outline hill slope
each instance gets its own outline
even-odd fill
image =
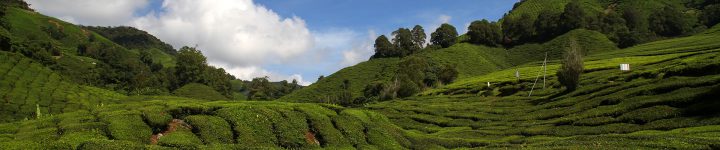
[[[117,93],[93,87],[77,85],[64,79],[59,75],[32,60],[18,54],[0,51],[0,98],[2,96],[0,116],[0,122],[7,122],[36,117],[36,113],[38,108],[41,115],[56,114],[84,109],[86,110],[99,105],[117,103],[126,96]]]
[[[689,37],[653,42],[622,50],[603,52],[588,56],[585,63],[586,70],[581,79],[580,88],[573,92],[565,93],[553,75],[558,66],[552,67],[558,62],[551,62],[548,70],[550,74],[546,87],[543,88],[542,79],[534,89],[533,96],[529,96],[537,72],[542,69],[536,64],[530,64],[519,69],[532,72],[532,76],[524,76],[520,82],[516,81],[511,73],[492,73],[455,83],[444,88],[426,92],[424,96],[377,103],[366,107],[388,116],[392,122],[409,131],[408,135],[428,138],[423,147],[454,148],[471,147],[502,148],[575,149],[638,149],[651,148],[704,149],[717,148],[720,140],[716,138],[720,129],[720,112],[714,109],[720,105],[716,100],[720,91],[720,48],[717,44],[720,40],[719,25],[704,33]],[[628,72],[617,71],[619,63],[630,63],[633,70]],[[451,142],[441,140],[455,138],[463,140]],[[515,69],[509,69],[499,72],[513,72]],[[489,88],[485,83],[489,81],[493,83]]]
[[[361,96],[363,88],[369,83],[376,81],[388,81],[393,78],[397,69],[397,63],[403,59],[395,58],[382,58],[378,59],[374,59],[349,67],[343,69],[311,85],[279,99],[280,101],[299,102],[321,102],[327,99],[331,99],[342,92],[341,87],[344,80],[349,80],[351,84],[350,90],[354,97]],[[493,48],[465,43],[460,43],[444,49],[432,50],[426,50],[415,55],[417,56],[424,57],[441,64],[450,64],[455,65],[459,73],[458,78],[465,78],[480,75],[499,70],[503,68],[509,67],[509,65],[505,60],[506,55],[505,50],[498,48]]]

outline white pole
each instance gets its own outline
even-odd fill
[[[545,89],[546,85],[546,80],[547,64],[547,53],[546,51],[545,59],[543,63],[543,89]]]

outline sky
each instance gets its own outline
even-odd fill
[[[424,26],[427,36],[443,23],[453,24],[461,35],[465,33],[471,21],[484,19],[496,21],[509,11],[517,0],[331,0],[25,0],[38,12],[76,24],[95,26],[130,26],[144,30],[176,48],[184,46],[197,46],[207,58],[210,65],[223,68],[229,73],[243,80],[266,76],[275,81],[297,79],[301,85],[308,85],[316,81],[320,75],[327,76],[341,69],[367,60],[374,52],[373,43],[377,36],[384,35],[389,36],[391,32],[400,28],[411,28],[416,25]]]

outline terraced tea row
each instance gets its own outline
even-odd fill
[[[456,88],[404,100],[389,101],[371,105],[367,108],[388,116],[392,122],[413,133],[434,138],[455,138],[464,139],[464,143],[484,143],[487,147],[504,147],[567,148],[575,149],[596,148],[656,148],[705,149],[719,146],[720,126],[719,112],[715,108],[720,106],[716,100],[720,94],[720,56],[715,49],[692,53],[682,53],[666,59],[655,59],[655,62],[636,67],[630,72],[621,72],[615,69],[593,69],[583,74],[579,89],[568,94],[561,89],[554,76],[549,77],[546,89],[542,89],[542,84],[536,87],[532,95],[528,97],[533,80],[511,81],[489,87],[484,84],[470,84],[465,88]],[[473,146],[452,146],[461,144],[450,144],[443,142],[438,142],[427,145],[446,148],[469,147]]]
[[[377,149],[400,149],[410,146],[409,140],[404,137],[402,130],[391,124],[387,118],[382,115],[373,112],[355,109],[348,109],[331,105],[303,104],[268,102],[202,102],[195,100],[171,97],[153,97],[148,101],[141,101],[101,106],[91,111],[84,110],[41,118],[37,120],[0,124],[0,147],[9,148],[30,148],[34,147],[84,149],[134,149],[171,147],[185,149],[227,149],[272,148],[304,149],[317,148],[344,149],[348,148]]]
[[[27,118],[33,118],[39,115],[50,114],[58,114],[83,109],[89,109],[96,106],[106,104],[117,103],[119,99],[124,98],[125,96],[108,91],[92,87],[77,85],[66,81],[57,74],[30,59],[24,57],[18,54],[5,52],[0,52],[0,97],[2,97],[2,103],[0,113],[0,122],[5,122],[19,120]]]

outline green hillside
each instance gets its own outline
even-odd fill
[[[18,54],[4,52],[0,51],[0,92],[2,96],[0,116],[0,122],[7,122],[34,118],[38,115],[46,115],[57,114],[79,110],[86,110],[100,105],[118,103],[126,96],[117,93],[93,87],[78,85],[72,82],[66,80],[59,75],[32,60]],[[36,114],[38,109],[41,114]]]
[[[541,77],[532,95],[528,96],[537,73],[541,68],[537,65],[529,65],[519,70],[531,72],[519,82],[514,81],[513,69],[493,73],[458,82],[441,89],[425,92],[426,95],[406,99],[376,103],[366,107],[388,116],[392,122],[413,134],[431,139],[423,147],[453,148],[468,147],[503,148],[576,149],[644,149],[648,148],[705,149],[717,148],[720,141],[717,137],[720,112],[713,108],[719,107],[716,99],[720,90],[720,47],[717,47],[720,25],[703,34],[689,37],[643,44],[632,48],[589,55],[585,62],[586,70],[582,77],[579,90],[565,94],[553,74],[557,67],[553,61],[548,68],[550,76],[544,89]],[[629,72],[620,72],[617,65],[621,63],[630,63],[633,70]],[[455,138],[459,141],[452,142],[439,140]],[[492,82],[491,86],[487,87],[486,82]],[[697,43],[686,44],[689,40]]]
[[[311,85],[294,92],[279,99],[278,101],[295,102],[320,102],[327,99],[331,99],[340,94],[341,90],[340,90],[344,80],[349,80],[351,84],[350,89],[353,95],[361,95],[361,92],[367,83],[379,80],[389,80],[392,78],[393,74],[397,68],[397,62],[400,60],[396,58],[384,58],[380,59],[376,59],[360,63],[354,66],[342,69],[337,72],[322,79]]]
[[[519,65],[535,61],[543,61],[545,57],[546,52],[549,60],[560,59],[565,51],[565,48],[571,40],[575,40],[584,51],[585,54],[594,54],[618,49],[613,42],[609,40],[606,36],[601,33],[594,31],[582,29],[576,29],[545,43],[539,44],[527,44],[514,47],[508,50],[508,61],[515,65]]]
[[[402,59],[394,58],[382,58],[378,59],[373,59],[341,70],[309,86],[295,92],[280,99],[280,101],[299,102],[318,102],[327,99],[331,99],[341,93],[341,86],[344,80],[349,80],[351,84],[350,90],[355,97],[362,95],[363,88],[369,83],[376,81],[389,81],[394,77],[398,62],[402,61]],[[458,78],[466,78],[484,74],[509,67],[509,63],[505,62],[506,56],[505,50],[500,48],[493,48],[465,43],[461,43],[445,49],[431,50],[425,50],[417,54],[417,56],[428,58],[433,61],[442,64],[450,64],[455,65],[459,73]]]

